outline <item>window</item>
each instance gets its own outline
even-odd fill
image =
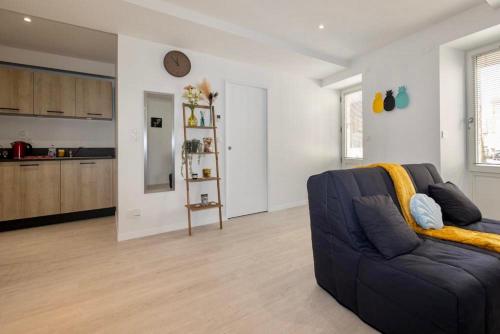
[[[355,87],[342,92],[342,143],[343,159],[363,159],[363,131],[362,98],[362,91],[360,87]]]
[[[472,160],[474,166],[488,165],[491,166],[500,166],[500,50],[497,45],[494,49],[484,50],[473,53],[471,57],[472,69],[472,91],[473,95],[472,100],[472,111],[468,120],[469,128],[469,134],[471,142]]]

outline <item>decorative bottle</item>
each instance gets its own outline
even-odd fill
[[[198,121],[195,115],[194,110],[195,109],[194,107],[190,107],[191,111],[190,117],[188,119],[188,126],[189,126],[193,127],[198,126]]]

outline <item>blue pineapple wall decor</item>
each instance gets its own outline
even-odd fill
[[[398,109],[404,109],[408,107],[409,103],[409,97],[407,93],[407,90],[405,86],[400,86],[398,92],[396,99],[396,105]]]

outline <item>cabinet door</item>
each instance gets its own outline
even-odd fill
[[[75,105],[76,83],[75,77],[58,74],[54,74],[45,72],[36,72],[34,76],[34,110],[36,115],[67,117],[75,117]]]
[[[62,193],[61,202],[61,209],[62,213],[82,211],[113,207],[113,197],[112,160],[106,160],[101,160],[62,161],[61,165],[61,189]]]
[[[11,68],[0,68],[0,113],[15,114],[33,114],[33,72],[27,70]]]
[[[0,221],[3,221],[21,218],[21,203],[19,183],[19,172],[20,168],[18,163],[5,163],[0,163]]]
[[[49,162],[24,162],[19,164],[21,201],[22,203],[22,218],[26,218],[56,214],[60,213],[60,161],[51,161]]]
[[[112,119],[113,115],[113,91],[112,84],[110,81],[91,79],[86,79],[78,78],[76,81],[76,116],[79,117],[91,118]]]

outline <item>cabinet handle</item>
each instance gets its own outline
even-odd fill
[[[20,167],[32,167],[39,166],[39,164],[24,164],[20,165]]]
[[[87,115],[100,116],[104,115],[101,113],[87,113]]]
[[[52,110],[48,110],[45,112],[49,113],[53,113],[64,114],[64,111]]]
[[[97,163],[93,162],[80,162],[81,165],[94,165]]]
[[[21,110],[18,108],[12,108],[4,107],[0,107],[0,110],[4,110],[18,112]]]

